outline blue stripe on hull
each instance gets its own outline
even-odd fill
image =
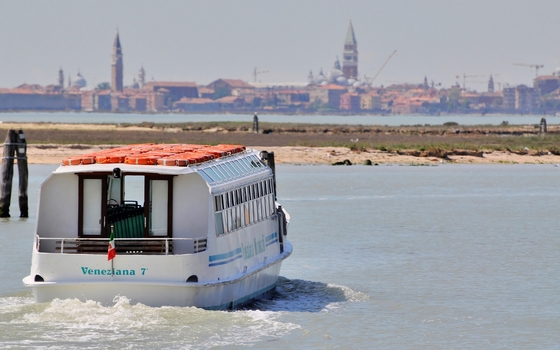
[[[209,264],[208,266],[212,267],[213,266],[223,265],[234,261],[238,259],[242,258],[242,255],[239,255],[231,259],[224,261],[222,261],[218,262]]]
[[[278,242],[278,240],[276,239],[272,241],[267,243],[266,244],[267,247],[273,244]]]

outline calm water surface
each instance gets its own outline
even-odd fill
[[[367,167],[278,166],[278,197],[292,215],[289,236],[294,245],[294,254],[283,264],[277,297],[234,312],[208,311],[192,308],[154,308],[131,304],[122,297],[113,308],[76,300],[59,300],[37,305],[20,281],[29,271],[35,217],[18,219],[17,196],[11,208],[12,218],[0,220],[0,348],[192,348],[267,348],[460,349],[560,349],[560,265],[559,261],[560,229],[557,218],[560,207],[560,168],[549,165],[447,165],[430,167],[392,166]],[[35,205],[37,186],[55,167],[46,165],[32,165],[29,201]]]

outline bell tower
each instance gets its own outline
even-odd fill
[[[357,79],[358,75],[358,56],[357,43],[354,32],[354,31],[351,19],[348,28],[344,45],[342,70],[344,75],[347,79],[354,78],[352,79]]]
[[[123,91],[123,59],[122,50],[120,42],[119,35],[118,31],[117,31],[112,51],[112,62],[111,69],[112,67],[111,78],[111,89],[114,91]]]

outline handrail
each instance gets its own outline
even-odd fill
[[[165,255],[168,255],[170,251],[170,241],[192,241],[193,243],[194,253],[198,253],[207,249],[197,251],[197,243],[207,241],[206,235],[201,237],[191,238],[167,237],[160,237],[138,238],[114,238],[114,241],[124,241],[128,242],[133,241],[142,241],[144,242],[149,241],[165,241]],[[60,242],[60,253],[63,254],[64,250],[65,243],[88,242],[109,242],[109,238],[97,238],[75,237],[71,238],[65,237],[42,237],[36,234],[37,240],[37,245],[36,249],[39,250],[41,240],[50,241],[55,241]]]

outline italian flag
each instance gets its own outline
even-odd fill
[[[110,238],[108,246],[108,261],[113,259],[116,255],[116,250],[114,240],[114,236],[112,232],[111,233]]]

